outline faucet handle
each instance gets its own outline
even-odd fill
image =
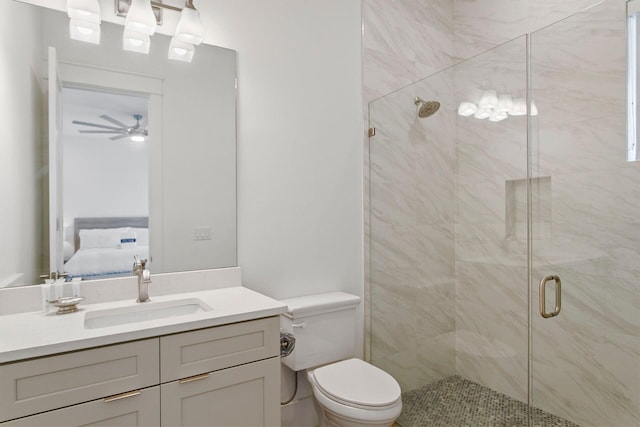
[[[141,268],[139,269],[144,270],[146,266],[147,260],[146,258],[140,258],[139,255],[134,255],[134,266],[133,264],[134,269]]]

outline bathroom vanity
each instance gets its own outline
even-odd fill
[[[267,426],[280,424],[279,314],[286,309],[282,303],[240,286],[153,297],[151,303],[140,304],[127,300],[83,305],[78,312],[59,316],[35,312],[0,316],[0,329],[7,332],[12,326],[23,331],[0,342],[0,426],[44,426],[98,425],[104,422],[130,426],[230,425]],[[196,303],[206,309],[183,314],[174,308]]]

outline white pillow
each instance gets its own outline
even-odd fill
[[[132,248],[137,246],[137,242],[136,233],[133,229],[129,228],[125,233],[121,234],[120,241],[120,248]]]
[[[106,248],[120,248],[122,237],[127,235],[127,233],[131,234],[131,228],[127,227],[121,227],[123,228],[103,229],[88,229],[80,230],[79,234],[80,238],[80,249]]]
[[[149,229],[147,228],[132,228],[132,230],[136,233],[137,243],[138,246],[149,246]]]

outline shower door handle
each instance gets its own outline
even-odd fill
[[[550,318],[559,315],[561,308],[561,280],[559,276],[553,275],[543,277],[540,282],[539,289],[539,299],[540,313],[543,318]],[[545,297],[546,283],[554,279],[555,285],[555,308],[553,312],[547,313],[546,310],[546,301]]]

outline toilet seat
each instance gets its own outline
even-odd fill
[[[310,372],[318,389],[328,398],[344,405],[370,410],[383,409],[393,406],[400,400],[401,391],[399,385],[392,376],[380,369],[362,360],[353,358],[325,366]]]

